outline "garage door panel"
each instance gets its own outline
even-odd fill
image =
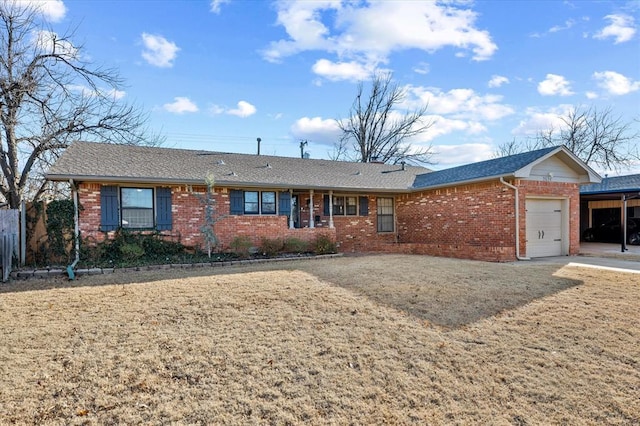
[[[557,256],[562,255],[563,247],[563,230],[562,221],[563,215],[562,208],[563,200],[555,200],[534,199],[530,200],[526,200],[526,237],[527,257],[534,257]]]

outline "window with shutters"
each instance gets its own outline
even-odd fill
[[[146,188],[142,187],[122,187],[105,185],[101,187],[101,219],[100,230],[105,232],[115,230],[121,227],[129,229],[155,229],[159,231],[172,230],[172,193],[171,188],[167,187]]]
[[[154,227],[154,213],[153,192],[153,188],[121,188],[121,224],[123,228],[130,228],[141,229]]]
[[[265,191],[261,193],[261,214],[276,214],[276,193],[269,191]]]
[[[394,232],[394,215],[393,198],[377,198],[377,232]]]
[[[277,192],[273,191],[254,191],[230,190],[230,213],[233,215],[241,215],[245,214],[250,215],[275,215],[278,211],[278,199]],[[287,215],[290,213],[290,194],[287,192],[280,194],[279,198],[280,214]]]
[[[332,212],[333,216],[355,216],[359,214],[362,216],[368,216],[368,197],[346,196],[339,195],[337,196],[333,196],[332,205]],[[329,196],[325,194],[324,202],[325,206],[325,210],[324,212],[325,216],[329,216]]]

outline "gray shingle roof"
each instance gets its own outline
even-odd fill
[[[50,169],[47,175],[48,180],[66,181],[70,179],[109,182],[128,182],[202,184],[208,173],[213,173],[217,186],[323,189],[362,191],[396,192],[409,190],[417,176],[430,172],[427,168],[406,165],[404,172],[401,165],[345,162],[325,160],[213,152],[192,150],[134,146],[87,142],[74,142]]]
[[[556,146],[504,157],[493,159],[429,173],[417,176],[413,189],[419,189],[437,186],[442,186],[460,182],[476,181],[485,179],[502,177],[512,175],[519,170],[559,148]]]
[[[640,192],[640,174],[631,175],[612,177],[604,177],[600,183],[581,185],[580,194],[596,194],[611,193],[634,192]]]

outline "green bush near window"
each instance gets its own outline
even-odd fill
[[[283,253],[305,253],[309,252],[310,248],[309,247],[309,243],[303,240],[293,237],[289,237],[284,240],[283,247]]]
[[[279,238],[271,239],[262,237],[259,248],[259,252],[266,256],[271,257],[276,256],[284,251],[284,244],[283,240]]]
[[[230,242],[230,247],[231,251],[239,257],[244,258],[249,258],[251,251],[253,245],[250,238],[247,236],[237,236]]]
[[[337,253],[337,246],[335,242],[327,235],[318,235],[311,244],[314,254],[330,254]]]
[[[134,261],[144,256],[145,252],[143,248],[139,245],[132,243],[126,243],[120,246],[119,250],[122,260],[130,262]]]

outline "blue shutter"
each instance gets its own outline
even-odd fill
[[[172,229],[172,201],[171,188],[161,187],[156,188],[156,229],[159,231]]]
[[[329,195],[327,195],[325,194],[323,198],[324,208],[324,216],[328,216],[330,215],[329,206]]]
[[[119,214],[118,191],[118,187],[114,186],[101,186],[101,220],[100,231],[111,231],[117,229],[119,226]]]
[[[291,197],[289,192],[280,192],[279,195],[279,214],[289,216],[291,212]]]
[[[240,215],[244,214],[244,195],[242,190],[230,190],[230,214],[235,215]]]
[[[360,196],[362,197],[359,197],[360,216],[368,216],[368,197],[364,196]]]

